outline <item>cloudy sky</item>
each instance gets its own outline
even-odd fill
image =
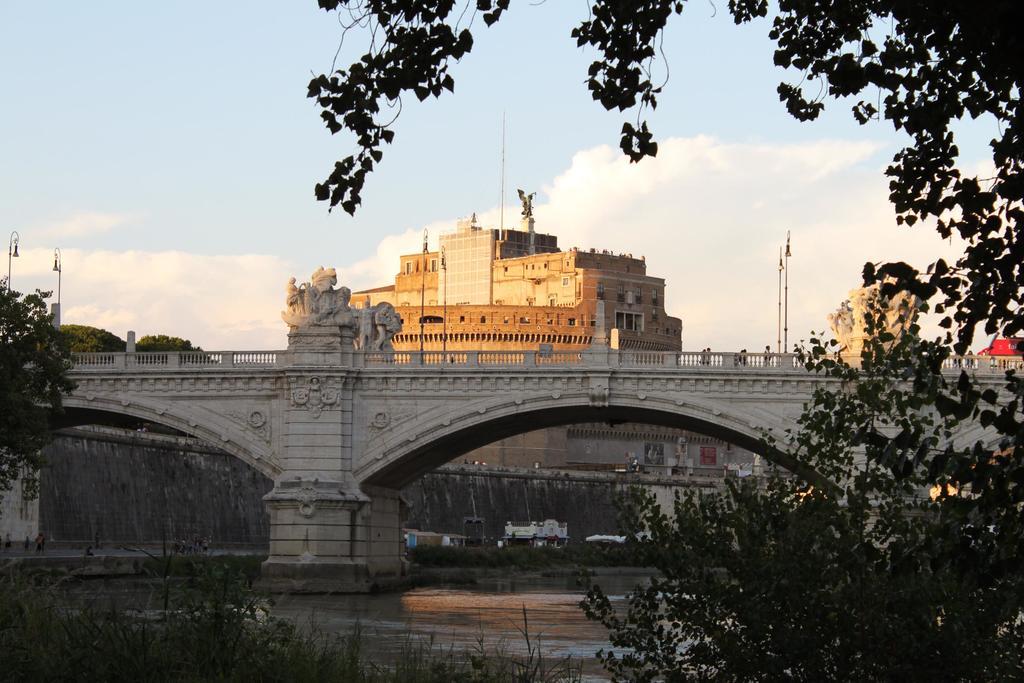
[[[581,2],[518,3],[493,29],[475,25],[476,48],[454,71],[456,93],[434,102],[405,101],[394,144],[364,190],[364,205],[354,219],[313,200],[313,185],[327,175],[334,160],[352,152],[351,140],[327,133],[305,91],[310,76],[330,68],[341,33],[336,18],[309,1],[298,3],[4,3],[0,8],[0,231],[21,234],[21,257],[13,262],[14,289],[56,289],[53,248],[63,252],[63,321],[101,326],[123,336],[125,332],[179,334],[209,349],[283,348],[286,328],[278,318],[286,279],[332,264],[353,289],[390,283],[402,253],[417,251],[424,227],[435,246],[438,234],[475,210],[487,225],[499,221],[501,115],[507,120],[506,222],[517,213],[516,187],[536,192],[537,230],[557,234],[562,245],[646,255],[649,274],[666,278],[668,312],[682,318],[684,348],[760,348],[776,339],[778,249],[791,231],[789,314],[791,342],[826,326],[825,317],[857,283],[863,262],[901,258],[919,266],[957,249],[926,228],[896,228],[882,170],[902,142],[885,123],[857,126],[844,103],[833,103],[821,120],[810,125],[792,121],[777,100],[776,85],[792,76],[773,67],[767,22],[736,28],[721,3],[690,3],[664,38],[669,83],[650,122],[661,145],[658,157],[631,166],[615,147],[623,118],[591,102],[583,80],[592,54],[577,49],[568,32],[586,10]],[[991,131],[980,124],[962,128],[966,164],[981,164]],[[361,53],[366,37],[354,31],[346,39],[338,63]]]

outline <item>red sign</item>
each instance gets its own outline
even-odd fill
[[[701,446],[700,449],[700,465],[717,465],[717,451],[716,447]]]
[[[988,347],[978,352],[978,355],[1009,356],[1024,356],[1024,338],[1016,337],[1018,338],[994,338]]]

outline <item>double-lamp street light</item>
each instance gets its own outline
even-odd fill
[[[62,256],[59,248],[55,248],[54,253],[54,260],[53,271],[58,273],[58,279],[57,300],[54,312],[54,326],[60,329],[61,313],[61,287],[62,265]]]
[[[57,302],[54,308],[54,325],[59,328],[60,324],[60,315],[62,275],[62,256],[60,248],[55,248],[54,253],[54,261],[52,270],[58,274]],[[11,291],[12,266],[13,258],[20,257],[19,251],[20,235],[17,231],[12,231],[9,238],[8,259],[8,268],[6,284],[7,290]]]
[[[778,320],[777,353],[789,353],[788,344],[788,291],[789,259],[792,255],[790,239],[790,231],[787,230],[785,250],[779,247],[778,278]],[[783,274],[784,275],[785,287],[783,291]]]

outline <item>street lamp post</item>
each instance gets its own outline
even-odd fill
[[[20,240],[20,236],[17,231],[12,231],[9,241],[7,287],[9,291],[11,290],[12,258],[19,256],[18,247]]]
[[[62,268],[62,255],[59,248],[55,248],[54,255],[54,260],[53,271],[58,273],[58,281],[57,300],[54,315],[54,326],[58,329],[60,329],[61,310],[61,290]]]
[[[447,284],[446,253],[443,244],[440,248],[440,267],[443,274],[444,283],[443,284],[443,331],[442,340],[443,360],[447,360],[446,348],[447,342],[447,295],[446,297]]]
[[[788,261],[791,256],[790,239],[790,231],[787,231],[787,235],[785,251],[785,264],[784,268],[785,272],[784,317],[784,326],[783,347],[784,351],[788,353],[788,274],[789,270],[788,265]]]
[[[53,271],[58,273],[58,288],[57,295],[58,293],[57,302],[58,306],[60,306],[61,300],[61,285],[62,263],[62,256],[59,248],[55,248],[54,255],[54,260]]]
[[[421,364],[424,363],[423,353],[424,351],[424,343],[425,289],[425,280],[427,260],[428,244],[428,233],[425,227],[423,235],[423,253],[421,273],[421,304],[420,327],[420,358]]]

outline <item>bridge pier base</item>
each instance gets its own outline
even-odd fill
[[[370,487],[365,493],[347,482],[296,479],[280,481],[274,489],[264,497],[270,516],[270,554],[261,567],[260,588],[276,593],[366,593],[400,581],[404,573],[401,530],[402,503],[397,491]]]

